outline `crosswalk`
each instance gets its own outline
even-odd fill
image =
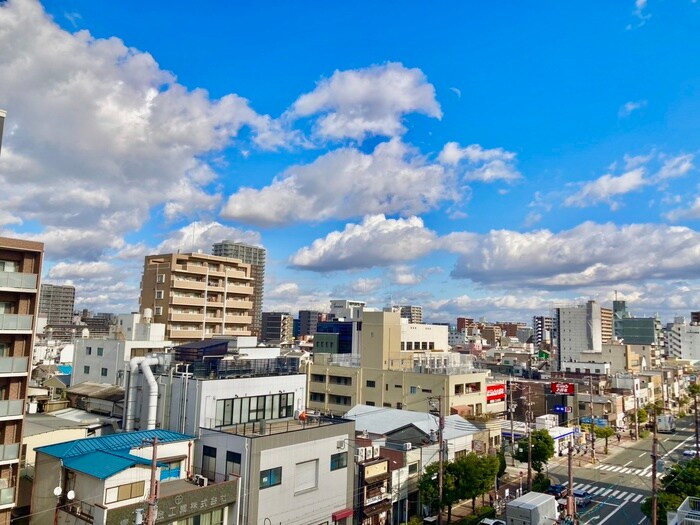
[[[572,486],[574,490],[579,490],[587,492],[594,496],[607,499],[613,499],[625,501],[630,501],[633,503],[638,503],[646,497],[642,494],[613,488],[600,487],[590,484],[580,483],[576,483]],[[568,481],[562,484],[564,485],[568,485]]]
[[[651,466],[644,469],[640,469],[636,468],[613,465],[604,464],[600,464],[595,467],[596,470],[624,474],[628,474],[640,477],[648,478],[652,477]]]

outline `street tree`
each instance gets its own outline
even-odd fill
[[[608,455],[608,439],[613,436],[616,432],[612,427],[608,426],[603,427],[601,426],[595,426],[595,432],[596,438],[605,439],[605,444],[604,453]]]
[[[555,451],[554,444],[554,440],[546,429],[535,430],[531,433],[532,451],[532,467],[536,472],[541,473],[549,459],[553,456]],[[515,459],[522,462],[528,462],[528,444],[527,437],[519,440],[516,448]]]
[[[422,502],[430,507],[431,511],[434,510],[441,512],[444,507],[448,507],[448,516],[451,516],[452,505],[459,500],[457,489],[457,480],[455,477],[455,470],[452,466],[452,462],[443,462],[443,482],[442,501],[439,497],[439,463],[435,462],[427,466],[423,475],[421,475],[419,482],[419,486]]]
[[[700,456],[700,426],[698,410],[698,399],[700,396],[700,384],[696,383],[691,383],[693,384],[688,385],[687,390],[688,395],[693,399],[694,425],[695,429],[695,442],[696,454]]]
[[[700,458],[695,458],[686,463],[673,465],[661,479],[657,502],[657,525],[667,525],[667,511],[672,511],[678,508],[686,497],[700,497]],[[647,498],[641,505],[641,510],[646,516],[651,517],[651,498]]]

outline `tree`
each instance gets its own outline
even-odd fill
[[[614,435],[615,435],[615,431],[612,427],[608,426],[603,427],[601,426],[595,426],[595,434],[597,438],[605,439],[605,446],[604,453],[608,455],[608,439]]]
[[[499,467],[497,475],[498,478],[502,477],[506,471],[507,467],[507,464],[504,450],[502,449],[498,454],[499,463]]]
[[[532,468],[538,473],[542,471],[544,466],[553,455],[555,451],[554,446],[554,440],[545,428],[540,430],[536,430],[531,433],[532,453]],[[522,462],[528,462],[527,438],[519,440],[516,448],[515,459]]]
[[[442,501],[439,500],[439,480],[438,476],[439,468],[439,463],[435,462],[427,466],[423,475],[421,475],[419,482],[419,487],[423,503],[428,505],[431,510],[437,510],[441,512],[443,507],[448,506],[448,516],[451,516],[452,505],[459,500],[456,488],[457,484],[453,462],[444,462],[443,467],[443,482]]]
[[[700,458],[696,458],[682,465],[676,464],[671,467],[666,475],[662,477],[660,490],[658,495],[657,506],[657,525],[667,525],[666,512],[677,509],[686,497],[700,497]],[[647,498],[642,504],[641,509],[644,514],[649,517],[651,516],[651,498]]]
[[[639,420],[640,425],[641,424],[645,423],[648,419],[648,414],[645,408],[643,408],[643,407],[638,409],[636,415],[634,412],[630,413],[630,422],[635,423],[638,417]]]

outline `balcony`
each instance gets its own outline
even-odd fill
[[[196,306],[200,307],[204,306],[204,301],[203,297],[174,296],[171,299],[171,304],[173,305]]]
[[[170,322],[201,322],[203,318],[203,313],[192,313],[172,312],[172,310],[168,317]]]
[[[0,360],[0,376],[12,376],[21,375],[23,376],[28,374],[28,357],[2,357]]]
[[[229,294],[237,293],[238,294],[252,296],[254,293],[254,289],[252,286],[248,286],[239,284],[229,284],[226,289],[226,292]]]
[[[19,462],[20,447],[20,443],[14,443],[10,444],[0,445],[0,464],[7,464],[12,463]]]
[[[252,317],[247,315],[238,315],[226,314],[226,324],[237,325],[243,324],[246,325],[252,323]]]
[[[0,289],[23,290],[21,291],[32,290],[37,290],[37,275],[33,274],[13,272],[0,272]]]
[[[226,307],[230,309],[241,310],[251,310],[253,307],[253,302],[248,300],[242,300],[228,299],[226,302]]]
[[[18,419],[22,418],[24,405],[24,401],[20,399],[21,400],[12,400],[0,401],[0,420]]]
[[[7,314],[0,314],[0,332],[24,332],[31,333],[32,329],[33,315]]]
[[[8,487],[0,489],[0,509],[5,509],[14,506],[15,502],[15,498],[16,488],[14,487]]]
[[[200,291],[205,291],[205,283],[202,281],[196,281],[180,279],[175,279],[172,283],[172,288],[177,289],[195,290]]]

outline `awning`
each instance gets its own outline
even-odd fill
[[[345,509],[343,510],[337,511],[333,513],[332,514],[332,520],[334,521],[338,521],[345,518],[352,516],[354,513],[353,509]]]

